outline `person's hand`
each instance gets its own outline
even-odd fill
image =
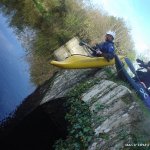
[[[97,55],[101,55],[103,53],[99,50],[97,50],[96,53]]]

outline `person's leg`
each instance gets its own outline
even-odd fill
[[[142,78],[145,74],[145,72],[140,71],[136,71],[137,74],[139,78]]]
[[[109,61],[114,58],[114,55],[110,53],[103,53],[102,56],[108,61]]]
[[[137,71],[137,75],[138,75],[141,82],[141,83],[145,83],[144,84],[147,89],[150,85],[150,77],[148,73],[147,72]]]
[[[96,51],[92,51],[92,56],[96,57],[97,56]]]
[[[134,79],[136,82],[139,81],[139,78],[141,81],[144,74],[144,72],[140,71],[136,71],[138,77],[134,76],[132,79]]]

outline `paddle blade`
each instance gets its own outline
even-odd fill
[[[135,69],[130,59],[126,57],[125,60],[126,63],[130,69],[133,73],[134,74],[137,76],[136,70]]]
[[[126,57],[125,60],[125,61],[129,68],[139,81],[141,82],[139,78],[133,65],[130,59]]]

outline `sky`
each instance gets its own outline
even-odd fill
[[[107,12],[109,14],[114,16],[123,18],[130,27],[131,29],[131,34],[133,38],[134,44],[135,42],[135,47],[137,54],[138,55],[142,55],[146,57],[149,55],[149,59],[150,57],[150,53],[147,49],[149,48],[150,50],[150,37],[149,39],[150,31],[150,0],[92,0],[95,7],[100,8],[101,8]]]

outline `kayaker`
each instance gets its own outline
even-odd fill
[[[111,31],[107,31],[109,32],[106,32],[105,38],[105,42],[100,43],[93,47],[94,50],[95,48],[95,51],[93,51],[93,56],[101,57],[105,57],[108,61],[113,58],[114,58],[114,53],[115,49],[113,41],[115,37],[115,32]]]
[[[148,62],[147,63],[139,59],[135,60],[138,62],[140,67],[144,68],[148,71],[145,72],[137,70],[139,71],[136,71],[138,76],[139,76],[140,81],[141,79],[142,84],[145,84],[145,87],[148,88],[150,87],[150,61]]]

